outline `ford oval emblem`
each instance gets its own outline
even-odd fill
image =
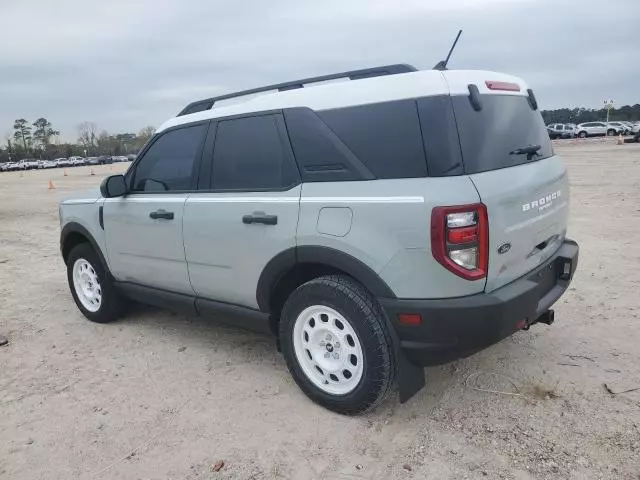
[[[497,250],[498,254],[503,254],[507,253],[510,249],[511,248],[511,244],[507,242],[499,246]]]

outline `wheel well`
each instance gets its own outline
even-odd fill
[[[90,243],[89,239],[81,233],[77,232],[70,232],[66,237],[63,244],[62,249],[62,253],[63,259],[66,265],[69,254],[72,249],[76,246],[82,243]]]
[[[350,276],[346,272],[334,267],[319,263],[298,263],[288,271],[277,281],[272,290],[269,299],[269,304],[271,313],[270,320],[270,328],[277,337],[278,333],[278,326],[280,319],[280,315],[285,302],[291,293],[301,285],[315,278],[331,274],[340,274]]]

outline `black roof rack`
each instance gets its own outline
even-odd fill
[[[210,98],[194,102],[186,106],[177,116],[181,116],[211,109],[216,101],[224,100],[273,90],[283,91],[302,88],[307,84],[343,78],[348,78],[351,80],[355,80],[380,76],[414,72],[418,70],[413,66],[408,64],[396,64],[344,72],[309,78],[277,84],[251,89]]]

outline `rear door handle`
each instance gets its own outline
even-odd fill
[[[149,217],[153,219],[162,219],[173,220],[174,218],[174,212],[169,212],[162,209],[149,213]]]
[[[245,215],[241,218],[244,224],[256,224],[273,225],[277,225],[278,216],[274,215],[267,215],[261,212],[257,212],[250,215]]]

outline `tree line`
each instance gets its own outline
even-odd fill
[[[607,113],[604,108],[598,109],[574,108],[563,108],[552,110],[543,110],[541,113],[546,124],[559,123],[569,123],[578,124],[588,122],[601,121],[605,121],[607,117]],[[609,110],[609,121],[640,121],[640,104],[636,104],[632,106],[626,105],[616,109]]]
[[[5,135],[5,144],[0,147],[0,162],[13,161],[18,161],[24,158],[51,159],[55,158],[77,156],[124,155],[137,152],[155,132],[154,127],[145,127],[136,133],[127,133],[111,134],[104,130],[99,130],[95,122],[84,121],[77,126],[78,139],[76,143],[65,142],[61,143],[51,141],[60,134],[45,117],[41,117],[31,123],[23,118],[14,120],[13,130]]]

